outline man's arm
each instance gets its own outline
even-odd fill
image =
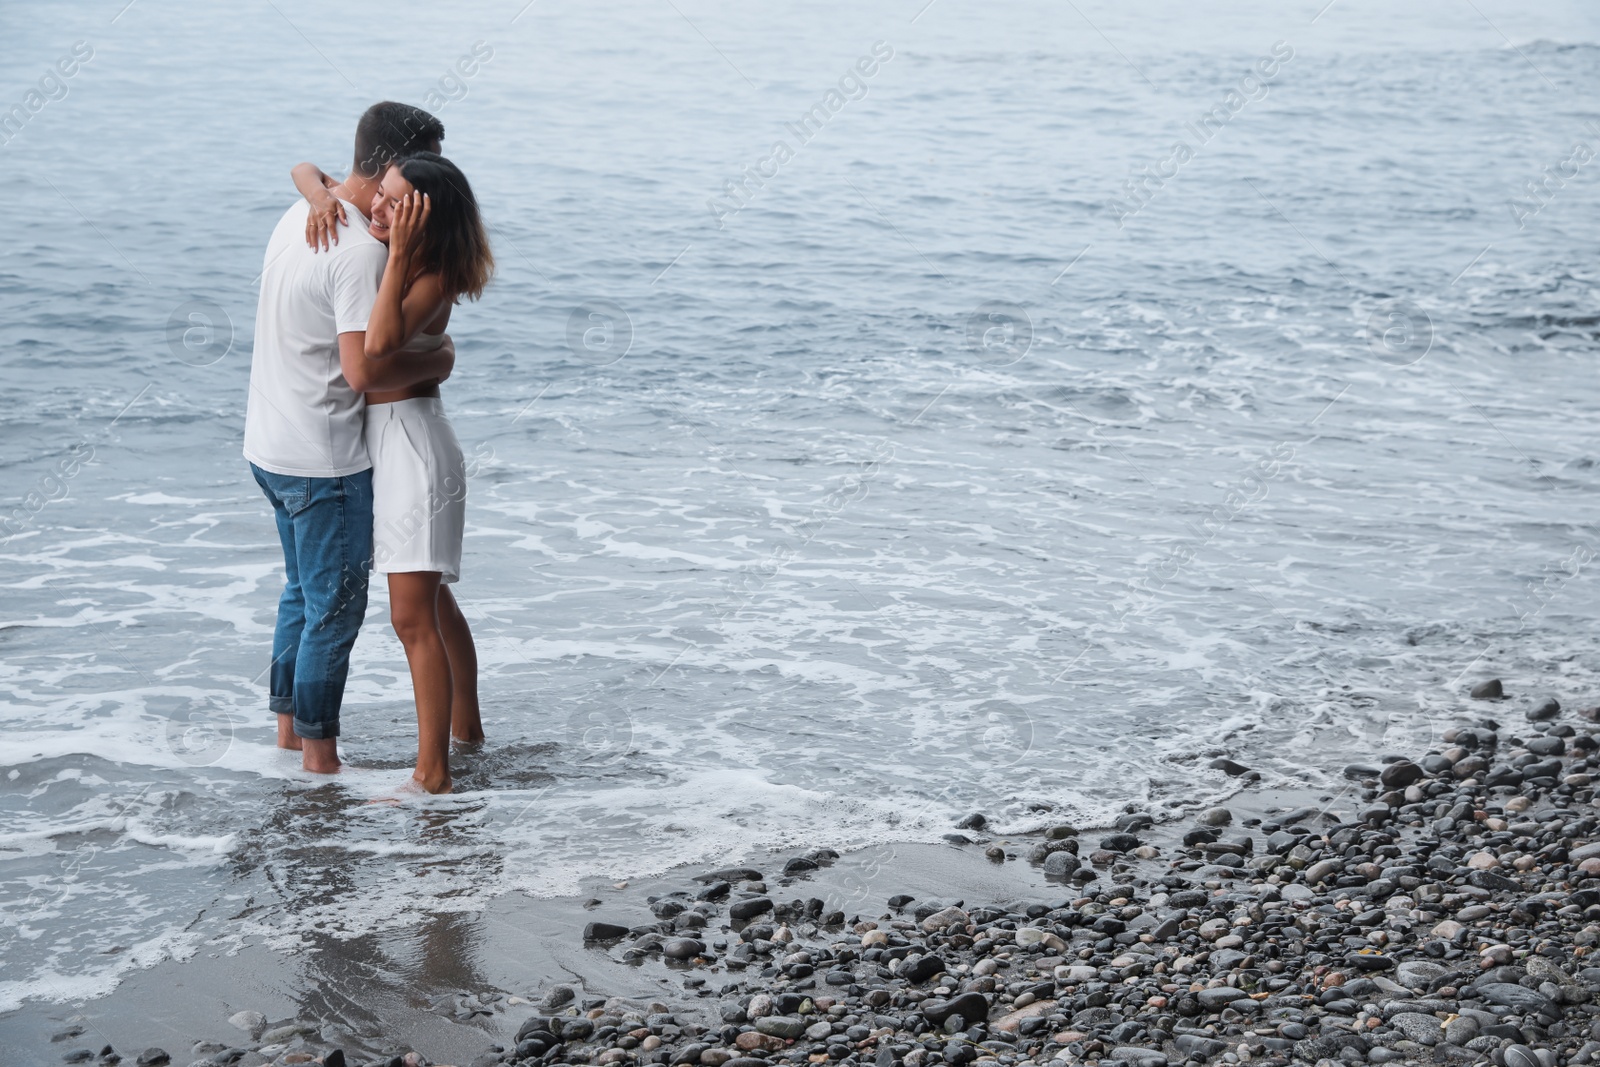
[[[364,331],[351,331],[338,334],[341,369],[348,385],[356,392],[374,392],[401,389],[423,382],[446,380],[453,369],[455,354],[453,343],[447,335],[439,348],[424,352],[404,352],[378,357],[367,356]]]

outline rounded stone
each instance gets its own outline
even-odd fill
[[[1244,990],[1227,986],[1220,986],[1201,990],[1196,996],[1202,1008],[1210,1011],[1219,1011],[1233,1002],[1249,996]]]
[[[662,947],[663,954],[667,959],[688,960],[705,952],[705,944],[697,939],[691,938],[674,938],[666,941]]]
[[[1527,1046],[1519,1044],[1513,1044],[1504,1050],[1503,1055],[1505,1067],[1543,1067],[1543,1065],[1532,1049]]]
[[[799,1038],[806,1031],[808,1024],[804,1018],[788,1016],[765,1016],[756,1020],[755,1027],[759,1033],[785,1039]]]
[[[1443,1036],[1441,1021],[1432,1015],[1415,1012],[1401,1012],[1388,1019],[1388,1024],[1398,1030],[1408,1038],[1425,1045],[1437,1044]]]
[[[1046,858],[1043,867],[1043,871],[1046,875],[1056,877],[1067,877],[1075,873],[1082,867],[1082,863],[1077,856],[1068,851],[1051,852]]]

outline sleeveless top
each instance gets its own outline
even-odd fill
[[[420,332],[397,351],[412,353],[427,352],[439,348],[443,343],[445,333],[432,334],[425,332]]]

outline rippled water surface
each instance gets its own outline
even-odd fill
[[[1578,0],[1304,4],[895,4],[739,5],[712,0],[458,5],[192,5],[7,3],[0,107],[18,103],[79,40],[94,52],[0,149],[7,198],[0,249],[0,452],[7,539],[0,546],[0,902],[5,916],[0,1008],[101,994],[131,969],[172,956],[381,932],[517,890],[536,895],[782,845],[933,839],[974,808],[1008,829],[1198,802],[1230,789],[1207,757],[1227,753],[1275,781],[1332,782],[1343,759],[1423,745],[1476,679],[1499,674],[1517,696],[1594,697],[1595,356],[1600,199],[1579,143],[1600,148],[1600,12]],[[461,598],[479,640],[489,748],[460,762],[456,797],[402,807],[366,804],[405,776],[414,739],[408,677],[381,592],[357,646],[344,723],[349,775],[315,783],[273,747],[264,683],[281,562],[268,509],[239,456],[258,271],[297,160],[342,166],[358,112],[385,96],[420,103],[443,92],[446,146],[480,191],[501,268],[492,289],[451,323],[461,358],[444,394],[463,443],[476,457]],[[493,53],[470,78],[450,71],[479,41]]]

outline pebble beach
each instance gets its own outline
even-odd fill
[[[982,812],[963,818],[946,840],[997,865],[1034,865],[1060,890],[1034,899],[942,900],[899,894],[848,911],[805,888],[840,858],[828,848],[720,870],[681,870],[680,886],[642,900],[655,921],[632,925],[606,917],[621,897],[588,901],[593,921],[569,932],[601,960],[588,981],[533,990],[461,990],[432,1004],[432,1011],[494,1035],[468,1065],[743,1067],[830,1063],[879,1067],[1237,1064],[1446,1063],[1547,1067],[1595,1062],[1600,1050],[1600,968],[1587,960],[1600,938],[1600,826],[1592,783],[1600,744],[1600,708],[1566,710],[1555,700],[1503,701],[1498,681],[1478,685],[1459,723],[1427,754],[1374,753],[1371,763],[1344,767],[1345,790],[1290,809],[1252,787],[1249,767],[1228,765],[1244,786],[1231,802],[1173,819],[1130,810],[1106,828],[1054,825],[1033,836],[995,838]],[[215,1067],[311,1064],[428,1067],[425,1054],[371,1040],[335,1047],[317,1019],[272,1020],[248,1009],[218,1023],[218,1034],[181,1050],[79,1047],[83,1027],[57,1033],[64,1062]],[[666,965],[676,991],[653,1000],[606,993],[604,975],[652,961]]]

